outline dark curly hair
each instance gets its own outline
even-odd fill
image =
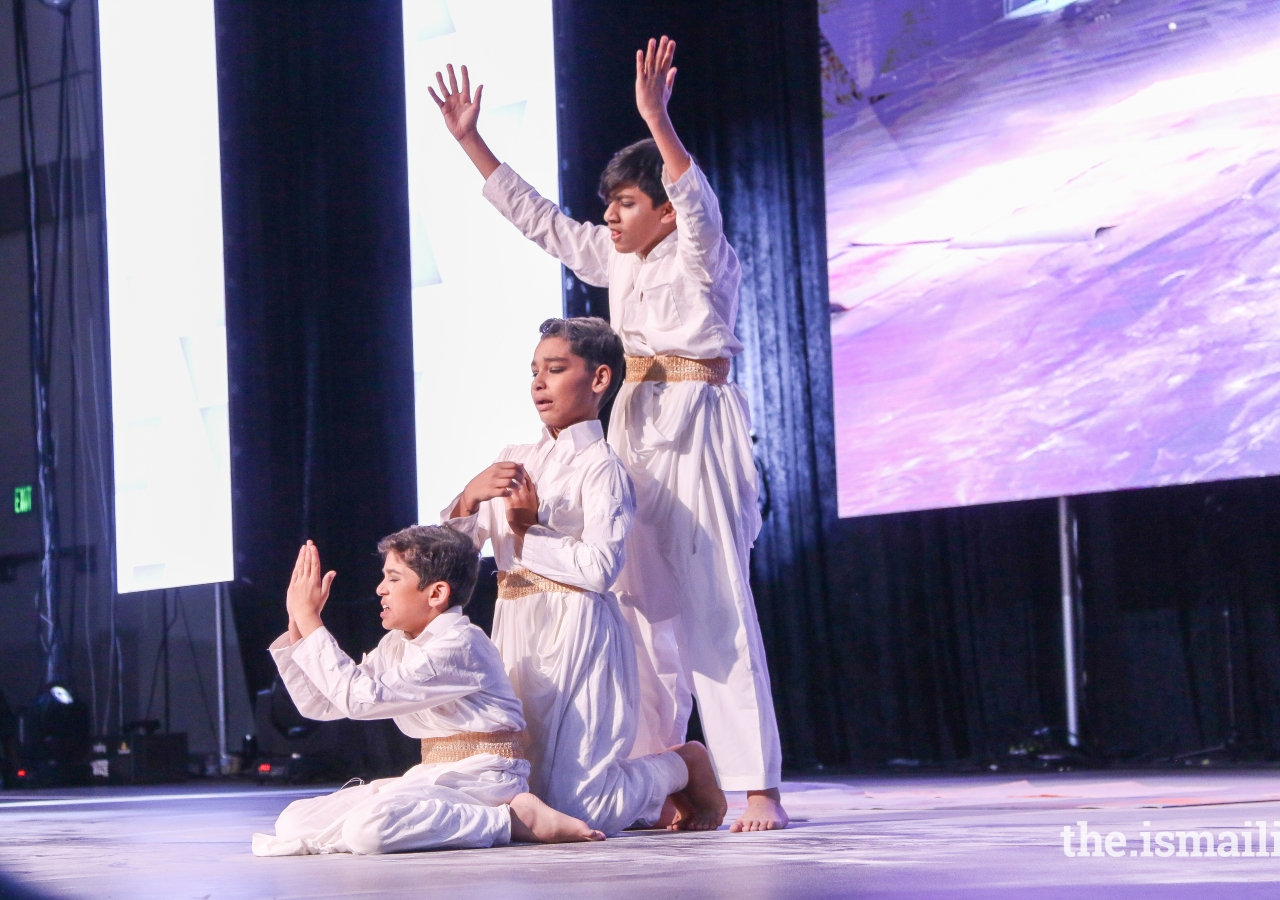
[[[600,365],[607,365],[610,371],[610,382],[599,404],[602,409],[611,401],[620,389],[626,373],[626,360],[621,339],[605,320],[597,317],[575,317],[571,318],[553,318],[545,320],[540,327],[542,339],[557,337],[566,340],[573,354],[584,359],[589,369],[593,371]]]
[[[417,575],[420,590],[433,582],[445,581],[451,588],[451,604],[465,607],[471,598],[478,576],[478,553],[471,538],[447,526],[432,525],[426,526],[414,525],[387,536],[378,542],[377,551],[385,558],[389,552],[395,552]]]
[[[662,182],[663,160],[655,141],[649,138],[632,144],[618,151],[606,166],[600,177],[598,193],[602,201],[608,205],[615,191],[628,186],[635,186],[650,198],[655,208],[667,202],[669,198]]]

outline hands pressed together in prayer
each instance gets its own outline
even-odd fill
[[[288,633],[292,644],[308,636],[322,625],[321,613],[328,599],[331,585],[336,575],[335,570],[323,574],[317,546],[309,539],[306,544],[300,549],[287,593],[286,606],[289,618]]]

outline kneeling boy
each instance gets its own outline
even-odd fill
[[[479,474],[445,512],[451,526],[472,535],[477,547],[491,539],[500,575],[493,634],[527,718],[532,791],[547,802],[610,835],[639,822],[687,830],[716,829],[728,808],[706,749],[695,741],[630,760],[637,732],[638,686],[635,649],[616,599],[609,590],[623,565],[625,542],[636,506],[631,481],[620,460],[604,439],[598,411],[616,393],[625,370],[621,340],[602,319],[547,319],[533,359],[532,399],[545,428],[538,443],[506,447],[495,464]]]
[[[254,834],[253,851],[259,857],[344,852],[366,854],[435,849],[487,847],[517,841],[558,842],[604,839],[581,821],[552,810],[528,791],[529,762],[524,758],[520,735],[526,723],[495,646],[462,614],[477,579],[477,555],[469,538],[449,528],[414,526],[384,538],[377,547],[384,558],[383,579],[377,591],[381,599],[383,627],[390,631],[358,666],[341,648],[320,620],[335,572],[322,575],[318,550],[310,541],[300,550],[287,596],[290,629],[270,649],[298,711],[311,719],[394,719],[404,734],[421,739],[423,761],[398,778],[385,779],[293,803],[277,818],[275,835]]]

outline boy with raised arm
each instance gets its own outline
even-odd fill
[[[624,544],[634,513],[633,489],[625,469],[603,437],[598,409],[613,396],[625,364],[620,340],[602,319],[547,319],[534,355],[531,395],[545,428],[538,443],[505,447],[496,463],[475,477],[444,513],[450,526],[472,535],[477,548],[490,539],[499,571],[499,591],[492,632],[526,716],[532,792],[554,807],[609,835],[639,823],[693,831],[719,828],[727,808],[706,749],[694,741],[633,759],[637,683],[634,645],[614,596],[608,591],[623,564]]]
[[[520,741],[525,719],[494,645],[462,614],[477,579],[478,559],[470,538],[447,528],[414,526],[388,536],[379,543],[384,576],[378,588],[386,637],[358,665],[343,652],[320,618],[335,572],[323,574],[317,548],[309,541],[300,550],[287,595],[289,629],[270,648],[291,697],[304,717],[323,720],[393,718],[404,734],[422,739],[422,762],[398,778],[383,779],[290,804],[276,821],[276,835],[254,834],[253,851],[259,857],[347,852],[365,854],[502,845],[511,841],[560,842],[604,839],[581,821],[551,809],[528,791],[529,766]]]
[[[627,564],[614,587],[636,642],[642,694],[640,734],[635,753],[648,753],[683,740],[695,695],[704,732],[723,788],[748,791],[748,807],[731,831],[782,828],[789,822],[780,802],[781,754],[763,643],[749,583],[749,554],[760,527],[748,408],[742,390],[727,381],[731,358],[743,349],[734,334],[740,276],[738,258],[724,237],[718,202],[701,170],[680,142],[666,110],[677,71],[672,66],[676,43],[664,37],[636,55],[636,103],[653,137],[618,151],[601,176],[600,195],[608,205],[603,226],[571,220],[495,157],[476,130],[482,87],[472,96],[465,66],[460,90],[450,66],[448,87],[437,73],[440,95],[433,93],[448,128],[485,178],[484,194],[518,229],[590,284],[609,287],[611,321],[626,347],[627,376],[611,415],[609,440],[635,481],[637,518],[627,546]]]

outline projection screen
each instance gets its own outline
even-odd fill
[[[1170,0],[925,3],[921,0],[824,0],[821,15],[827,222],[840,514],[850,516],[1280,473],[1280,78],[1280,4]]]
[[[481,195],[483,180],[447,130],[427,89],[448,63],[468,65],[473,86],[485,85],[479,129],[499,159],[509,163],[546,198],[559,199],[552,0],[403,0],[409,174],[419,522],[436,522],[444,505],[507,444],[535,440],[541,426],[528,395],[529,368],[541,320],[563,314],[560,264],[521,236]]]
[[[233,577],[221,189],[213,0],[99,0],[100,44],[105,182],[118,591],[125,592],[228,581]]]

